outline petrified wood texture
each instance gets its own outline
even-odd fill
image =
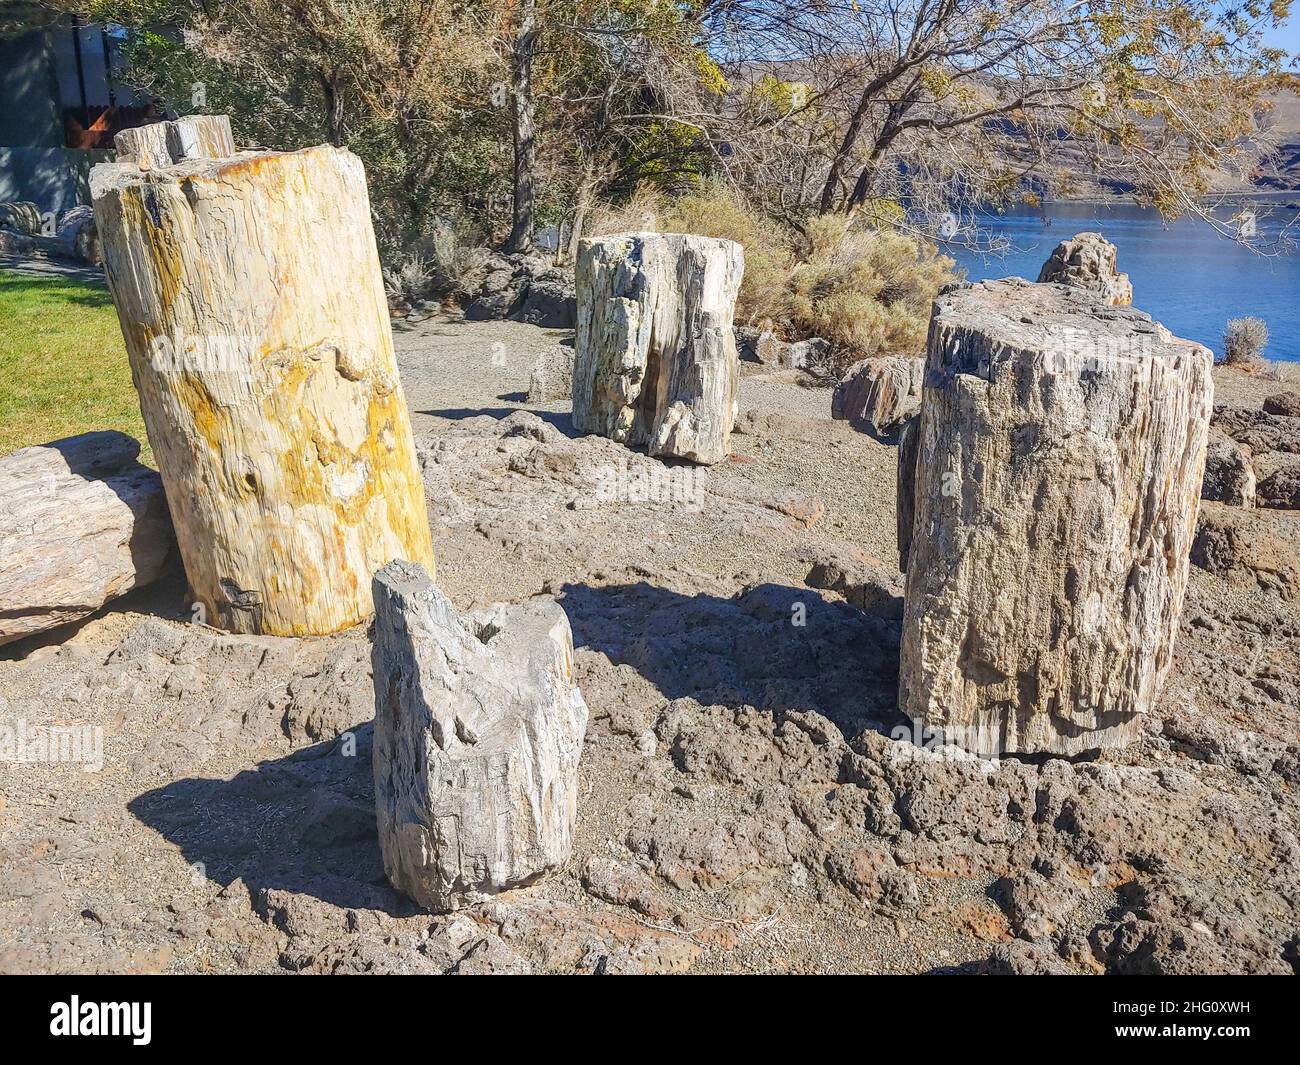
[[[743,249],[736,242],[693,235],[636,233],[582,240],[576,267],[578,308],[573,389],[573,419],[578,431],[601,435],[632,446],[645,446],[650,454],[713,464],[726,458],[735,414],[738,367],[732,315],[744,268]]]
[[[431,540],[406,404],[397,373],[362,164],[347,152],[326,145],[289,153],[241,154],[226,158],[188,157],[228,141],[228,126],[211,118],[213,127],[132,131],[134,149],[152,168],[143,171],[132,158],[92,170],[92,192],[105,263],[147,429],[163,479],[189,584],[211,623],[233,631],[289,635],[326,634],[362,621],[371,613],[371,575],[394,557],[407,557],[432,567]]]
[[[114,142],[118,163],[132,162],[140,170],[160,169],[186,159],[220,159],[234,156],[235,150],[231,126],[228,115],[195,115],[126,129],[115,135]]]
[[[394,886],[433,911],[448,911],[529,882],[568,861],[571,851],[587,708],[573,679],[572,639],[566,614],[553,601],[542,598],[461,616],[418,566],[397,560],[380,571],[374,579],[375,618],[373,658],[376,705],[373,757],[378,826],[386,872]]]
[[[1119,306],[1131,306],[1133,299],[1133,289],[1128,275],[1117,271],[1117,248],[1099,233],[1083,232],[1059,243],[1042,267],[1037,280],[1041,283],[1062,283],[1086,289],[1094,293],[1107,304]]]
[[[1210,351],[1177,338],[1139,312],[1107,306],[1094,294],[1075,288],[1009,279],[950,290],[937,299],[929,333],[926,385],[919,425],[899,700],[907,715],[977,753],[1044,752],[1069,755],[1122,744],[1136,733],[1140,715],[1151,709],[1168,667],[1184,593],[1200,493],[1212,396]]]
[[[166,567],[174,540],[160,476],[137,461],[139,443],[122,433],[105,431],[90,433],[16,451],[0,460],[0,498],[4,503],[0,518],[0,644],[86,617],[109,601],[157,578]]]

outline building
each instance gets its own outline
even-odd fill
[[[0,41],[0,202],[32,201],[44,212],[59,213],[88,200],[87,178],[92,165],[109,157],[113,135],[121,129],[151,121],[156,112],[151,103],[120,83],[114,72],[121,69],[121,45],[125,34],[120,28],[83,25],[69,20]]]

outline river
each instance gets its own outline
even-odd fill
[[[1229,318],[1251,315],[1264,319],[1271,333],[1266,358],[1300,361],[1300,251],[1266,258],[1222,237],[1207,224],[1187,218],[1166,224],[1155,211],[1124,204],[1091,204],[1062,202],[1037,208],[1019,207],[1000,215],[981,216],[978,225],[990,234],[1008,239],[1013,247],[1005,255],[989,257],[963,249],[946,249],[974,281],[1015,275],[1035,280],[1042,264],[1059,241],[1081,231],[1099,231],[1117,246],[1119,270],[1129,273],[1134,289],[1134,305],[1165,324],[1173,333],[1205,344],[1219,355],[1224,328]],[[1298,192],[1272,200],[1258,211],[1260,233],[1266,237],[1297,216]]]

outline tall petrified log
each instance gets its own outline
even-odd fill
[[[89,433],[19,450],[0,460],[0,644],[87,617],[108,601],[159,577],[170,559],[173,540],[164,493],[158,473],[138,463],[139,443],[122,433],[105,431]]]
[[[325,634],[361,621],[371,613],[371,575],[394,557],[407,557],[432,567],[431,539],[407,409],[397,373],[362,164],[348,152],[325,145],[290,153],[246,153],[208,159],[209,150],[229,151],[229,122],[217,117],[162,124],[120,134],[118,162],[94,167],[90,182],[107,275],[124,335],[148,433],[163,478],[189,583],[212,623],[234,631],[288,635]]]
[[[914,517],[907,572],[900,694],[903,711],[953,742],[987,756],[1016,752],[1080,753],[1126,743],[1154,703],[1169,665],[1186,583],[1189,550],[1194,534],[1212,403],[1211,352],[1176,337],[1140,312],[1106,306],[1097,295],[1075,288],[1009,279],[950,290],[937,300],[929,331],[926,384],[916,443]]]
[[[433,911],[448,911],[531,881],[568,860],[572,847],[578,787],[577,772],[588,714],[573,677],[572,639],[566,614],[552,600],[538,599],[461,616],[418,566],[397,560],[376,574],[373,662],[376,713],[373,752],[378,827],[386,873],[394,886]]]
[[[704,465],[722,461],[729,452],[729,437],[735,418],[738,360],[733,327],[734,305],[744,269],[743,248],[733,241],[682,234],[633,233],[581,241],[576,269],[578,307],[573,385],[573,420],[578,431],[602,435],[631,446],[645,446],[651,455],[684,458]]]

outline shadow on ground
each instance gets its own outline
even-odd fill
[[[602,587],[567,584],[559,601],[570,619],[576,645],[638,670],[668,700],[690,697],[706,705],[752,706],[780,717],[789,711],[816,711],[834,722],[850,738],[865,729],[885,730],[897,722],[898,626],[804,588],[760,583],[729,599],[706,594],[686,595],[646,583]],[[188,777],[147,792],[127,804],[132,814],[178,847],[197,875],[225,886],[242,879],[255,899],[264,888],[303,893],[344,908],[377,909],[396,915],[414,912],[411,904],[388,886],[383,870],[375,820],[371,751],[373,724],[365,721],[337,740],[302,748],[285,757],[266,761],[227,780]],[[588,701],[598,705],[603,693],[588,692]]]
[[[896,708],[900,623],[866,615],[847,603],[828,600],[812,589],[767,583],[751,586],[733,598],[683,594],[642,582],[615,586],[565,585],[560,603],[570,619],[576,648],[588,648],[636,669],[669,700],[688,697],[707,705],[752,706],[779,716],[788,711],[814,711],[830,719],[850,738],[867,729],[886,732],[901,720]]]
[[[242,879],[256,900],[260,889],[277,889],[310,895],[340,907],[382,910],[398,917],[416,912],[414,905],[388,886],[383,869],[375,819],[371,755],[372,723],[366,722],[339,739],[300,749],[284,758],[267,761],[228,780],[187,777],[141,795],[127,805],[132,814],[178,847],[197,875],[225,886]]]

